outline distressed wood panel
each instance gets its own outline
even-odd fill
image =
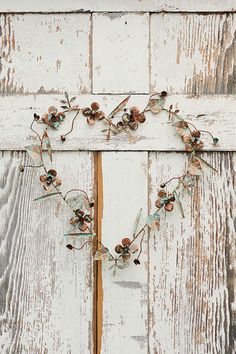
[[[0,258],[1,267],[0,278],[0,315],[1,323],[0,350],[2,354],[11,353],[93,353],[92,317],[93,307],[93,267],[91,257],[91,250],[89,246],[81,254],[69,251],[65,246],[69,242],[79,246],[82,241],[67,239],[63,236],[64,232],[69,230],[68,220],[71,216],[70,210],[58,199],[41,202],[33,202],[34,198],[42,195],[42,188],[39,184],[38,179],[39,172],[27,168],[24,173],[20,175],[18,167],[21,160],[25,158],[25,153],[1,152],[0,167]],[[87,190],[89,194],[93,195],[93,157],[91,153],[85,152],[64,152],[54,154],[54,165],[64,181],[63,190],[79,186]]]
[[[79,14],[61,15],[57,14],[51,15],[36,15],[28,14],[26,15],[0,15],[0,93],[4,94],[15,93],[48,93],[63,92],[66,90],[70,90],[82,93],[91,93],[90,60],[89,48],[90,44],[90,14]]]
[[[0,11],[9,12],[55,12],[90,11],[119,11],[144,11],[159,12],[163,11],[168,12],[182,12],[180,11],[189,12],[199,11],[208,12],[235,11],[236,7],[234,0],[224,0],[226,1],[217,0],[213,1],[209,0],[201,0],[197,1],[193,0],[170,0],[166,1],[162,0],[131,0],[127,1],[123,0],[116,1],[104,0],[100,1],[88,0],[67,0],[66,2],[61,0],[56,1],[54,0],[41,0],[40,2],[27,0],[16,1],[14,0],[2,0],[0,6]]]
[[[235,254],[236,250],[235,235],[235,216],[236,198],[235,185],[236,155],[231,153],[204,153],[204,157],[219,168],[218,174],[206,171],[204,175],[198,182],[192,197],[187,196],[183,198],[183,203],[186,213],[186,218],[181,220],[177,209],[163,218],[160,232],[155,235],[151,235],[149,244],[150,254],[149,270],[150,274],[149,292],[150,330],[150,353],[197,353],[201,354],[210,353],[235,353],[236,348],[235,325]],[[150,202],[152,207],[157,197],[157,185],[175,175],[181,175],[186,158],[183,154],[173,153],[151,153],[149,159],[150,171]]]
[[[149,51],[148,47],[149,43],[149,14],[145,13],[143,14],[110,13],[106,14],[93,14],[93,93],[124,93],[128,92],[143,93],[149,92]]]
[[[211,15],[181,14],[166,14],[160,15],[152,14],[151,19],[151,80],[152,90],[161,89],[165,89],[171,93],[204,94],[236,94],[236,25],[235,14],[215,14]]]
[[[171,125],[167,123],[168,119],[166,111],[157,116],[147,113],[147,121],[136,131],[131,133],[130,137],[125,134],[121,134],[112,138],[108,143],[105,135],[101,131],[104,127],[103,122],[98,122],[92,127],[86,123],[86,118],[82,116],[75,122],[73,134],[69,135],[67,141],[63,144],[60,139],[60,135],[69,131],[73,115],[68,117],[58,131],[49,130],[52,141],[54,150],[137,150],[135,151],[144,150],[183,150],[184,146]],[[166,107],[173,103],[174,107],[179,107],[184,117],[196,124],[199,129],[210,130],[212,134],[220,138],[220,146],[214,147],[208,135],[204,135],[205,149],[214,151],[221,150],[236,150],[236,146],[235,133],[236,129],[235,108],[235,96],[183,96],[178,95],[167,98]],[[1,132],[0,149],[21,150],[25,145],[29,145],[35,138],[29,128],[32,118],[34,112],[41,114],[45,113],[51,104],[59,106],[58,100],[62,97],[51,95],[39,95],[35,96],[29,95],[24,97],[22,96],[0,98],[0,126]],[[103,96],[97,95],[91,96],[83,95],[78,98],[78,102],[83,108],[93,101],[98,101],[102,108],[108,115],[125,96]],[[136,105],[143,109],[146,105],[149,96],[136,95],[131,97],[129,107]],[[206,116],[195,118],[199,114],[206,114]],[[43,128],[40,124],[39,130]]]
[[[148,318],[147,309],[147,245],[144,241],[143,246],[144,251],[141,257],[141,266],[135,266],[132,262],[128,269],[118,270],[116,276],[113,278],[112,271],[108,271],[109,265],[104,264],[102,271],[102,295],[103,299],[102,324],[102,340],[101,353],[106,353],[119,354],[122,348],[124,353],[133,353],[142,354],[148,352],[148,343],[147,338],[148,334],[147,323]],[[148,194],[148,158],[147,153],[121,152],[102,153],[103,202],[102,235],[102,242],[115,254],[114,247],[121,242],[122,238],[127,237],[132,237],[133,226],[137,213],[141,207],[145,216],[147,214]]]

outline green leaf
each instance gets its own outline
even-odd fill
[[[215,168],[206,161],[199,156],[197,156],[197,160],[198,159],[207,167],[215,172],[218,172]]]
[[[61,106],[61,108],[66,110],[70,108],[67,106],[63,106],[65,105]]]
[[[87,198],[84,195],[80,194],[79,195],[71,197],[66,200],[68,204],[73,210],[80,209],[89,209],[89,202]]]
[[[25,149],[29,156],[32,160],[40,160],[41,158],[41,147],[38,145],[37,145],[31,144],[33,145],[26,146]]]
[[[102,129],[101,132],[103,133],[108,131],[108,129]]]
[[[60,103],[65,104],[68,102],[65,100],[60,100]]]
[[[174,189],[173,194],[175,198],[175,201],[180,212],[182,218],[185,218],[183,207],[181,201],[180,201],[178,193],[177,193]]]
[[[76,98],[77,97],[72,97],[70,100],[70,102],[74,102]]]
[[[156,213],[155,214],[147,216],[146,220],[146,224],[153,230],[159,230],[160,226],[160,215]]]
[[[133,237],[136,235],[140,220],[140,219],[142,215],[142,208],[141,208],[138,213],[135,220],[133,228]]]
[[[164,97],[159,97],[161,98],[153,98],[149,100],[149,104],[148,104],[150,109],[152,113],[157,114],[162,111],[163,107],[164,107],[165,99]]]
[[[67,233],[63,235],[66,236],[78,236],[93,237],[97,235],[94,233]]]
[[[34,199],[33,201],[38,201],[43,200],[50,197],[61,194],[60,192],[55,192],[53,193],[47,194]]]
[[[46,130],[45,131],[43,135],[42,139],[45,144],[51,163],[52,161],[52,150],[50,140]]]
[[[130,95],[128,96],[117,106],[115,108],[108,116],[108,118],[111,118],[116,114],[122,110],[123,110],[123,109],[127,104],[131,96]]]

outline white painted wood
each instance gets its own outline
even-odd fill
[[[153,91],[162,89],[166,89],[169,93],[208,94],[236,94],[235,75],[235,64],[236,60],[235,47],[236,19],[234,14],[213,15],[183,14],[153,14],[151,17],[151,86]]]
[[[170,0],[166,1],[162,0],[131,0],[127,1],[123,0],[104,0],[100,1],[88,0],[69,0],[65,1],[59,0],[43,0],[39,1],[23,0],[19,1],[13,0],[2,0],[0,6],[0,11],[3,12],[52,12],[91,11],[114,11],[118,12],[125,11],[144,11],[159,12],[163,11],[168,12],[197,12],[201,11],[206,12],[235,11],[236,6],[234,0],[227,0],[223,1],[219,0],[211,1],[213,0],[201,0],[197,1],[193,0]]]
[[[150,255],[149,269],[150,275],[149,291],[150,327],[150,343],[151,353],[234,353],[236,348],[234,332],[235,310],[235,217],[236,197],[234,181],[235,167],[235,154],[225,153],[205,153],[203,157],[218,167],[219,172],[217,174],[208,170],[198,181],[192,197],[186,196],[182,199],[186,216],[185,219],[181,219],[177,209],[165,216],[161,223],[160,233],[151,236],[149,245]],[[149,161],[150,187],[150,199],[152,207],[157,197],[157,186],[162,182],[176,175],[182,174],[186,158],[183,154],[171,153],[150,153]]]
[[[29,14],[27,15],[4,15],[0,16],[0,41],[1,45],[0,50],[0,93],[4,94],[13,93],[48,93],[63,92],[66,90],[87,93],[91,92],[90,63],[89,51],[90,31],[90,14],[35,15]]]
[[[149,93],[149,52],[148,48],[149,42],[149,16],[147,13],[141,14],[131,14],[120,13],[116,14],[93,14],[93,93],[123,93],[127,92],[142,93]]]
[[[68,242],[78,246],[83,241],[64,237],[63,233],[70,230],[69,220],[72,213],[62,200],[57,198],[34,203],[33,199],[43,194],[43,189],[38,179],[40,170],[26,169],[24,173],[20,173],[18,167],[21,160],[25,158],[25,153],[2,152],[0,162],[0,261],[1,265],[0,282],[0,296],[1,300],[0,321],[1,325],[0,350],[2,354],[13,353],[86,353],[93,353],[92,317],[93,313],[93,265],[90,246],[84,249],[83,253],[77,253],[69,250],[65,247]],[[91,197],[93,193],[93,157],[91,153],[85,152],[64,152],[55,154],[53,163],[63,181],[62,188],[63,192],[72,187],[80,187],[85,189]]]
[[[104,264],[102,276],[103,298],[102,333],[102,342],[101,353],[110,353],[117,354],[121,352],[142,354],[148,352],[148,334],[147,319],[148,321],[147,306],[147,245],[146,238],[143,243],[143,253],[140,259],[142,263],[138,266],[132,264],[129,268],[117,271],[117,276],[113,277],[112,272],[108,270],[108,265]],[[102,153],[103,202],[102,237],[102,241],[115,255],[114,247],[121,242],[122,238],[127,237],[132,237],[133,225],[138,211],[142,206],[144,215],[147,215],[148,201],[148,166],[147,153],[121,152]]]
[[[62,124],[58,131],[48,130],[52,141],[53,149],[58,150],[144,150],[165,150],[170,151],[175,150],[180,151],[185,148],[179,137],[175,133],[174,129],[168,122],[168,115],[165,111],[158,115],[153,115],[149,112],[145,123],[140,126],[136,132],[132,131],[130,136],[123,134],[113,137],[108,143],[105,134],[100,131],[104,128],[103,122],[98,122],[93,126],[89,126],[86,121],[86,118],[81,115],[75,123],[74,130],[65,143],[61,142],[60,135],[69,131],[73,115],[68,116]],[[168,97],[166,104],[167,109],[172,104],[180,109],[183,116],[194,123],[199,129],[210,130],[214,136],[217,136],[220,140],[219,146],[213,146],[211,139],[208,135],[204,135],[205,149],[213,151],[228,151],[236,149],[235,133],[236,129],[235,108],[235,96],[190,96],[175,95]],[[59,106],[58,101],[63,97],[56,95],[41,95],[33,96],[30,95],[26,96],[17,96],[0,98],[0,126],[1,130],[0,149],[13,150],[20,150],[34,141],[34,136],[29,127],[31,123],[33,114],[35,112],[41,115],[46,112],[48,107],[52,105]],[[103,96],[93,96],[81,95],[76,102],[83,108],[94,101],[99,101],[102,111],[103,109],[108,115],[125,96],[117,96],[113,95]],[[137,95],[131,97],[129,106],[138,105],[142,110],[146,105],[148,96]],[[206,116],[195,118],[199,114],[206,114]],[[43,129],[42,124],[38,126],[39,131]]]

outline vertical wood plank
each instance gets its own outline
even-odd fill
[[[54,14],[50,15],[44,14],[28,14],[26,15],[0,15],[0,93],[4,94],[15,93],[56,93],[68,90],[72,92],[87,93],[91,92],[90,62],[89,53],[90,23],[90,14]]]
[[[149,93],[149,17],[148,13],[140,14],[113,13],[101,14],[94,13],[93,16],[93,93],[125,93],[129,92],[140,93]]]
[[[227,153],[204,153],[203,157],[219,169],[218,175],[207,170],[204,176],[198,181],[192,198],[188,196],[182,197],[186,218],[181,220],[177,209],[163,218],[160,232],[150,238],[150,261],[149,265],[150,273],[149,293],[150,309],[150,345],[152,353],[234,353],[236,348],[235,327],[235,254],[236,248],[235,237],[235,208],[236,204],[235,183],[235,154]],[[182,154],[172,153],[150,153],[150,165],[151,191],[150,200],[153,206],[157,194],[156,186],[174,175],[180,175],[186,158]]]
[[[43,194],[38,178],[40,172],[27,168],[23,174],[19,173],[18,166],[25,153],[3,153],[0,162],[0,218],[1,232],[0,255],[1,270],[0,283],[0,298],[1,328],[0,347],[2,353],[93,353],[92,317],[93,313],[93,267],[90,247],[85,248],[83,253],[70,251],[65,247],[67,243],[72,243],[77,247],[84,241],[64,237],[62,233],[70,231],[69,220],[71,216],[71,210],[59,199],[50,199],[40,202],[34,202],[33,199]],[[93,195],[93,154],[86,152],[64,152],[54,154],[54,165],[63,181],[62,190],[67,190],[74,187],[78,187],[86,189],[89,195]]]
[[[148,349],[147,326],[147,263],[148,259],[146,242],[144,242],[140,266],[135,266],[133,261],[128,269],[118,270],[114,278],[109,268],[109,264],[104,264],[102,269],[103,301],[102,346],[101,353],[110,353],[117,354],[121,352],[121,348],[126,353],[134,353],[141,354],[146,353]],[[133,224],[138,211],[142,206],[144,215],[147,213],[147,198],[148,186],[147,175],[148,171],[147,158],[147,152],[137,154],[128,152],[119,152],[102,153],[103,193],[102,242],[115,254],[114,248],[125,237],[132,237]]]
[[[235,68],[236,62],[236,52],[235,48],[236,28],[235,14],[211,14],[207,15],[191,14],[153,14],[151,17],[151,85],[153,91],[164,89],[171,93],[204,94],[236,94],[236,86],[235,82],[236,74]]]

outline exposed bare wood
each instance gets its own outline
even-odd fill
[[[151,17],[151,57],[152,73],[151,77],[152,91],[161,88],[173,93],[202,94],[236,94],[236,18],[234,14],[213,15],[179,14],[171,14],[159,15],[153,14]]]
[[[32,15],[0,15],[0,94],[16,93],[20,94],[27,93],[39,93],[43,94],[48,93],[63,92],[67,89],[82,93],[91,93],[91,87],[89,55],[90,14],[50,15]]]
[[[197,1],[193,0],[170,0],[166,1],[162,0],[131,0],[127,1],[123,0],[116,1],[104,0],[100,1],[88,0],[67,0],[66,2],[61,0],[57,1],[51,0],[32,1],[28,0],[14,1],[16,0],[2,0],[0,6],[0,11],[9,12],[73,12],[96,11],[107,12],[141,11],[162,12],[160,11],[171,12],[182,12],[180,11],[189,12],[212,12],[235,11],[236,7],[234,0],[228,0],[224,1],[218,0],[213,1],[209,0],[201,0]]]
[[[137,131],[132,131],[129,135],[123,134],[113,137],[108,143],[105,134],[100,131],[105,128],[103,122],[98,122],[92,127],[86,123],[86,118],[82,116],[79,117],[74,126],[74,130],[65,143],[61,142],[60,135],[66,132],[70,129],[73,114],[67,117],[58,131],[50,129],[49,134],[52,140],[53,149],[58,150],[143,150],[152,150],[156,151],[161,150],[183,150],[184,146],[179,137],[175,135],[173,127],[168,122],[168,114],[164,112],[158,115],[153,115],[149,112],[147,115],[147,121],[139,127]],[[167,109],[171,103],[180,109],[180,113],[200,129],[209,130],[221,140],[219,146],[213,147],[211,137],[204,135],[205,149],[215,151],[223,151],[236,150],[236,146],[235,133],[236,129],[235,108],[235,96],[181,96],[177,95],[168,97],[166,104]],[[34,111],[40,114],[46,113],[48,107],[52,105],[60,106],[58,102],[61,97],[57,95],[41,95],[33,96],[29,95],[24,97],[6,97],[0,99],[0,126],[1,130],[0,149],[12,150],[21,149],[25,146],[31,144],[35,138],[29,128]],[[83,95],[78,98],[79,105],[83,107],[94,101],[98,101],[102,109],[108,114],[126,96],[91,96]],[[132,96],[129,103],[129,107],[136,105],[143,109],[146,105],[149,96],[139,96]],[[206,116],[196,117],[199,114],[206,114]],[[43,128],[41,123],[38,128],[40,131]],[[121,119],[122,112],[118,115],[118,119]]]
[[[21,175],[18,168],[21,159],[26,157],[24,153],[2,152],[0,162],[0,220],[1,226],[0,261],[1,265],[0,286],[1,325],[0,348],[1,353],[78,353],[93,353],[92,320],[93,296],[93,267],[91,257],[91,250],[88,246],[82,254],[70,251],[65,247],[68,242],[78,246],[83,241],[64,237],[63,233],[68,231],[71,212],[67,206],[59,199],[50,199],[40,202],[34,202],[33,199],[43,194],[42,188],[38,180],[39,171],[28,169]],[[71,153],[63,152],[54,154],[54,165],[64,182],[63,190],[79,186],[85,189],[92,195],[93,187],[93,159],[91,154],[86,152],[75,152]]]

